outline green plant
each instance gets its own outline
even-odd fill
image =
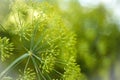
[[[103,4],[101,4],[93,8],[83,7],[81,4],[80,5],[78,0],[69,0],[67,4],[67,9],[65,10],[61,10],[61,12],[67,22],[68,22],[72,29],[76,34],[77,39],[76,40],[76,46],[75,46],[77,50],[77,63],[81,65],[81,72],[82,72],[86,75],[89,80],[96,80],[100,79],[101,80],[106,80],[106,78],[104,79],[103,78],[108,75],[109,75],[112,77],[108,77],[108,80],[112,78],[116,74],[114,68],[115,70],[115,64],[116,62],[119,58],[119,51],[120,53],[119,46],[120,37],[119,25],[118,25],[115,23],[117,22],[112,19],[113,18],[112,13],[107,10]],[[113,76],[111,76],[112,74]]]
[[[66,25],[55,8],[47,3],[45,2],[26,1],[22,0],[15,0],[17,1],[11,3],[10,12],[8,17],[6,21],[4,22],[3,27],[1,24],[0,37],[0,56],[2,61],[5,61],[7,57],[8,58],[12,60],[9,61],[12,63],[8,63],[8,66],[1,72],[0,73],[0,79],[5,80],[9,80],[13,79],[18,80],[71,80],[69,79],[76,80],[80,80],[81,76],[80,70],[79,66],[75,63],[76,52],[75,45],[76,41],[75,38],[75,34],[70,31],[66,26]],[[11,70],[15,67],[20,69],[19,71],[15,70],[17,74],[18,73],[20,72],[21,74],[14,76],[8,77],[9,75],[10,70]],[[21,67],[17,66],[21,64]],[[10,56],[11,58],[8,57]]]

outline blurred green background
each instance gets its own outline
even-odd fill
[[[45,0],[52,4],[54,4],[56,8],[61,15],[64,20],[70,29],[76,34],[77,42],[76,44],[77,54],[76,60],[79,65],[80,65],[81,71],[86,77],[89,80],[119,80],[120,76],[120,33],[120,23],[119,18],[120,20],[119,12],[115,13],[114,10],[115,8],[110,7],[115,5],[107,5],[101,2],[99,2],[96,4],[95,4],[94,0],[86,0],[90,2],[91,3],[84,5],[86,4],[83,4],[82,0]],[[6,21],[5,20],[6,17],[9,12],[9,1],[7,0],[0,0],[0,24],[1,24]],[[120,4],[119,0],[113,0],[117,2],[116,3]],[[108,0],[106,3],[110,2],[112,0]],[[44,1],[42,0],[36,0],[39,1]],[[119,9],[119,5],[117,8]]]

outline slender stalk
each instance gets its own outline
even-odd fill
[[[30,60],[30,56],[27,61],[24,69],[24,74],[28,66]]]
[[[40,73],[40,74],[44,80],[46,80],[46,79],[40,70],[41,69],[38,69]],[[42,61],[38,56],[34,55],[33,56],[41,62]]]
[[[31,51],[34,43],[34,39],[37,32],[38,26],[39,25],[35,26],[33,31],[31,39],[30,49]]]
[[[43,62],[42,59],[34,54],[32,55],[41,62]]]
[[[49,75],[48,73],[45,74],[48,76],[49,80],[53,80],[52,79]]]
[[[42,39],[43,39],[45,35],[46,29],[44,29],[42,33],[38,39],[37,43],[34,45],[33,50],[34,51],[39,45],[42,41]]]
[[[11,63],[4,71],[0,73],[0,80],[4,75],[7,71],[8,71],[17,63],[21,60],[22,60],[30,55],[26,53],[25,54],[21,56]]]
[[[40,79],[38,68],[36,63],[33,57],[31,55],[31,58],[33,62],[36,72],[38,79],[41,80],[41,77]]]
[[[2,25],[1,23],[0,25],[5,32],[8,32],[6,30]]]
[[[36,34],[38,30],[38,23],[36,22],[37,23],[34,27],[34,29],[31,39],[30,49],[31,51],[34,43],[34,39]],[[32,27],[33,25],[33,19],[34,15],[33,17],[34,9],[32,12]]]
[[[54,69],[52,70],[54,71],[61,76],[63,75],[63,74]]]
[[[2,24],[0,24],[1,27],[3,31],[5,31],[8,35],[9,36],[10,36],[9,32],[4,28]]]
[[[47,49],[45,48],[49,49],[47,47],[50,45],[47,43],[43,43],[45,44],[41,44],[41,46],[39,46],[34,50],[36,53],[36,54],[40,52],[41,52],[42,49],[45,50]]]

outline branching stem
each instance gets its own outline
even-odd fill
[[[29,56],[28,52],[27,54],[26,52],[25,54],[21,56],[11,63],[5,70],[0,73],[0,79],[4,76],[7,71],[8,71],[16,64],[20,61]]]

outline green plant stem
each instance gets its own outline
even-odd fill
[[[31,58],[33,62],[36,72],[38,79],[41,80],[41,77],[40,79],[38,68],[36,63],[33,57],[31,55]]]
[[[32,55],[41,62],[42,61],[39,57],[34,54]],[[42,75],[42,71],[41,73],[40,69],[38,69],[40,73],[40,74],[44,80],[45,80],[47,79],[43,76],[45,75]],[[35,62],[34,62],[35,64],[37,63]],[[34,59],[34,58],[33,57],[33,59]]]
[[[22,60],[30,55],[27,53],[24,54],[11,63],[5,70],[0,73],[0,80],[4,75],[7,71],[8,71],[17,63],[21,60]]]
[[[1,23],[0,25],[5,32],[8,32],[6,30],[2,25]]]

